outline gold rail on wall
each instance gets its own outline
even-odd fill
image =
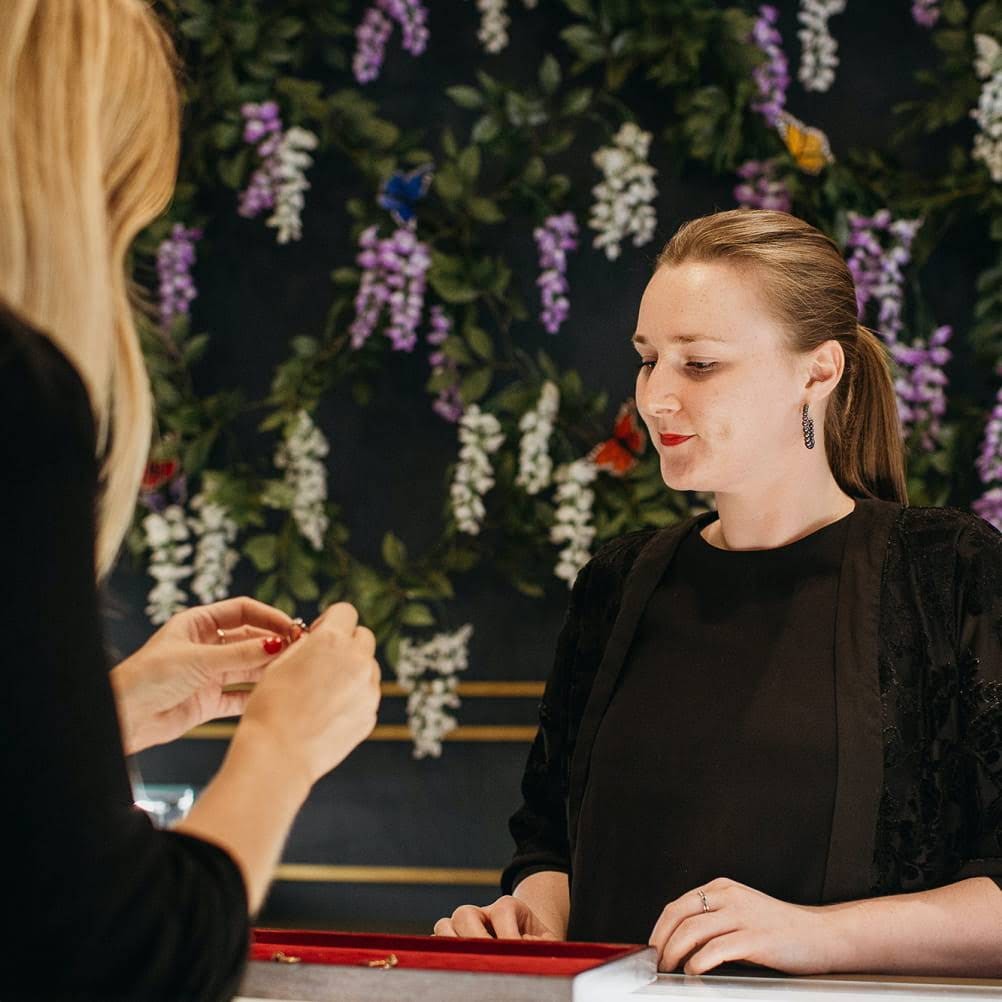
[[[535,738],[536,726],[478,725],[458,727],[444,736],[443,740],[454,742],[530,742]],[[227,722],[219,722],[200,725],[183,736],[188,739],[225,740],[231,738],[236,728],[236,724]],[[367,740],[386,741],[412,741],[412,736],[406,725],[378,725]]]
[[[483,682],[460,682],[458,686],[458,695],[463,698],[541,698],[546,684],[540,681],[512,682],[481,681]],[[407,696],[406,692],[398,683],[384,682],[381,686],[381,696],[393,698]],[[223,687],[227,691],[251,691],[254,687],[253,683],[236,683]]]
[[[283,863],[276,868],[275,880],[294,882],[409,884],[499,886],[501,870],[437,867],[351,866],[319,864]]]

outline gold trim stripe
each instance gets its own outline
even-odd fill
[[[531,726],[482,725],[458,726],[444,736],[443,740],[456,742],[529,743],[535,738],[537,727]],[[200,725],[185,734],[184,738],[193,739],[227,740],[231,738],[236,728],[235,723],[217,722]],[[412,737],[406,725],[378,725],[367,740],[386,741],[411,741]]]
[[[499,886],[501,870],[455,868],[329,865],[321,864],[283,863],[278,866],[275,875],[276,880],[295,882],[344,883],[417,884]]]
[[[539,681],[513,682],[495,681],[460,682],[458,686],[458,695],[463,698],[540,698],[543,694],[546,683]],[[406,692],[398,683],[384,682],[381,686],[382,697],[396,698],[406,696]],[[251,691],[254,687],[253,683],[236,683],[225,687],[226,691]]]

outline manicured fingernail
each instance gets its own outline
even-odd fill
[[[283,642],[279,637],[275,636],[263,639],[262,644],[263,648],[267,654],[272,655],[277,653],[282,650]]]

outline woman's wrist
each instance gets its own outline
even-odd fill
[[[308,797],[314,781],[304,761],[295,751],[276,738],[272,731],[250,717],[238,724],[219,774],[236,772],[240,777],[249,776],[257,786],[268,787],[269,795],[290,802],[296,811]]]

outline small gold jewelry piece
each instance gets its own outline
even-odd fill
[[[707,913],[711,911],[711,910],[708,904],[707,898],[703,890],[699,889],[697,892],[701,900],[702,904],[702,909],[703,913]]]
[[[296,964],[301,962],[301,957],[290,956],[281,951],[278,951],[273,953],[270,959],[275,962],[286,964]]]
[[[226,631],[217,627],[216,631],[219,643],[226,643]]]
[[[304,620],[300,617],[293,618],[293,625],[298,627],[301,631],[305,633],[309,633],[310,629]]]
[[[396,955],[392,953],[385,958],[380,960],[371,960],[366,963],[371,968],[390,969],[398,966],[399,961]]]

